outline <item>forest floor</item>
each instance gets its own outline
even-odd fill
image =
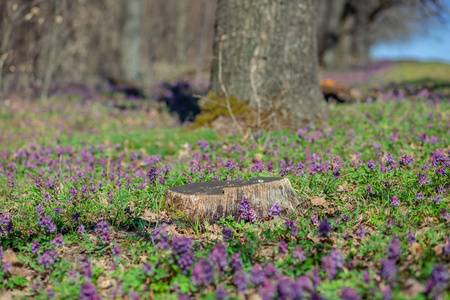
[[[404,62],[382,68],[357,87],[376,90],[368,101],[346,105],[330,104],[331,116],[329,123],[323,126],[308,126],[295,131],[271,132],[254,139],[238,136],[220,137],[211,129],[191,129],[177,125],[174,118],[157,106],[144,104],[138,109],[119,110],[106,99],[96,100],[65,96],[36,101],[12,99],[0,106],[0,298],[117,299],[380,299],[445,299],[449,297],[450,233],[450,65]],[[168,188],[193,182],[213,180],[244,179],[260,176],[283,176],[289,179],[300,197],[307,205],[290,214],[250,220],[228,218],[215,224],[204,222],[193,223],[171,217],[165,210],[164,195]]]

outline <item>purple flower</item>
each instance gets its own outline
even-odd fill
[[[317,215],[312,215],[311,217],[311,221],[314,226],[320,225],[319,224],[319,219]]]
[[[437,265],[433,267],[432,274],[432,278],[439,287],[444,288],[449,284],[450,277],[449,274],[447,266]]]
[[[401,242],[400,238],[396,237],[394,237],[391,241],[388,247],[387,252],[389,259],[391,259],[396,260],[401,254]]]
[[[442,195],[439,194],[435,196],[432,201],[436,204],[438,205],[442,202],[443,198]]]
[[[157,227],[154,231],[152,235],[152,241],[156,244],[156,248],[159,249],[169,249],[170,247],[169,242],[168,244],[169,236],[164,225]]]
[[[38,263],[46,268],[48,268],[55,263],[57,258],[57,254],[56,251],[52,250],[47,250],[39,257],[38,262]]]
[[[369,171],[370,169],[373,173],[376,169],[376,165],[373,159],[372,159],[367,163],[367,167],[369,168]]]
[[[278,244],[278,249],[279,253],[286,254],[290,253],[289,252],[288,248],[288,244],[284,241],[281,241],[279,245]]]
[[[222,231],[225,241],[226,240],[232,241],[233,239],[233,232],[230,228],[226,227],[227,228],[223,228]]]
[[[240,206],[240,211],[243,212],[248,212],[250,208],[250,203],[248,199],[246,198],[245,198],[241,201]]]
[[[122,248],[120,246],[116,245],[112,248],[112,254],[114,259],[117,260],[120,256],[122,253]]]
[[[150,263],[146,263],[143,268],[143,272],[146,276],[150,276],[154,274],[154,272],[153,265]]]
[[[38,242],[34,241],[33,242],[31,246],[31,252],[35,255],[37,255],[40,249],[41,249],[41,245]],[[1,257],[0,259],[1,261]]]
[[[414,233],[413,233],[409,231],[406,234],[406,236],[408,240],[409,245],[410,245],[417,241],[417,239],[415,237]]]
[[[13,268],[12,264],[8,261],[4,261],[2,265],[2,268],[5,273],[9,273],[11,272]],[[1,264],[1,260],[0,262]]]
[[[293,259],[294,258],[300,260],[300,262],[305,262],[307,258],[305,252],[298,246],[296,246],[292,252]]]
[[[275,279],[279,277],[280,273],[280,272],[276,266],[274,264],[270,263],[264,266],[264,271],[266,278],[273,278]]]
[[[252,209],[250,209],[248,213],[248,219],[252,222],[250,223],[255,223],[257,220],[257,213]]]
[[[194,283],[198,285],[206,285],[210,284],[213,280],[215,272],[213,267],[208,261],[203,259],[199,259],[199,260],[194,267],[192,271],[192,275],[191,278]]]
[[[424,200],[424,198],[425,198],[423,193],[422,192],[418,192],[420,193],[417,193],[416,198],[418,201]]]
[[[367,269],[364,272],[363,276],[364,280],[364,281],[367,285],[369,282],[370,284],[371,278],[369,271]]]
[[[202,139],[198,140],[198,145],[200,149],[205,150],[209,150],[210,146],[209,142],[204,140],[200,140]]]
[[[72,188],[71,190],[70,188],[70,195],[74,198],[76,198],[78,194],[78,192],[76,188]]]
[[[98,222],[96,226],[95,231],[99,231],[97,232],[103,233],[108,232],[109,226],[108,222],[104,220],[99,222]]]
[[[258,286],[262,284],[266,278],[265,279],[265,275],[260,265],[259,264],[255,264],[252,269],[250,275],[250,281],[252,284],[253,285]]]
[[[284,276],[279,280],[278,287],[279,299],[289,299],[293,298],[292,295],[292,290],[294,282],[293,281],[290,277]],[[271,299],[273,298],[269,298],[267,299]]]
[[[341,299],[344,300],[357,300],[361,299],[361,296],[353,289],[349,287],[345,287],[342,292]]]
[[[361,225],[359,228],[358,232],[358,236],[362,238],[363,237],[365,236],[367,231],[365,227]]]
[[[319,235],[322,236],[326,236],[330,231],[331,233],[332,229],[331,225],[327,219],[323,219],[319,225]]]
[[[391,286],[387,286],[382,290],[382,294],[383,300],[391,300],[393,296],[392,291],[390,287]]]
[[[102,299],[97,295],[97,290],[95,286],[93,284],[89,283],[84,283],[86,284],[83,284],[79,295],[81,300],[98,300]]]
[[[4,226],[8,226],[10,224],[11,220],[11,219],[7,213],[3,213],[1,218],[0,219],[0,224]]]
[[[384,261],[382,265],[382,270],[381,277],[386,280],[388,280],[394,276],[395,276],[397,269],[396,265],[395,260],[391,259],[388,259]]]
[[[156,168],[152,167],[149,171],[147,175],[151,184],[154,184],[156,180],[157,175]]]
[[[280,216],[281,209],[279,204],[278,203],[274,203],[272,207],[269,211],[268,214],[274,217],[276,217]]]
[[[51,234],[52,232],[52,234],[56,232],[56,226],[53,221],[51,217],[49,216],[47,216],[42,219],[43,220],[38,221],[38,225],[39,225],[44,228],[46,228],[48,229]]]
[[[395,195],[392,197],[391,206],[395,207],[399,207],[401,203],[400,204],[400,200],[398,196],[396,195]]]
[[[367,193],[371,195],[375,194],[374,193],[372,187],[372,185],[368,185],[366,189]]]
[[[243,264],[240,251],[239,252],[232,255],[231,266],[233,269],[237,271],[242,269]]]
[[[256,160],[254,166],[250,169],[253,171],[257,173],[262,172],[265,170],[265,166],[263,162],[259,160]]]
[[[333,174],[335,179],[338,179],[341,174],[341,168],[338,164],[338,166],[336,166],[333,172]]]
[[[227,299],[228,299],[229,296],[226,290],[223,286],[220,286],[217,290],[215,294],[216,299],[222,300]]]
[[[233,280],[236,287],[240,292],[245,292],[247,288],[247,277],[243,271],[241,270],[239,270],[235,275]]]
[[[86,233],[86,230],[84,226],[82,225],[84,224],[81,224],[78,229],[78,233],[82,234]]]
[[[227,250],[224,244],[218,243],[215,248],[211,253],[210,256],[210,260],[213,265],[218,265],[221,270],[224,271],[228,269],[228,259]]]
[[[193,243],[191,239],[186,237],[174,237],[172,240],[172,248],[174,255],[177,255],[182,256],[187,253],[189,253],[193,245]]]
[[[334,279],[337,273],[337,267],[335,261],[331,255],[326,255],[328,256],[323,256],[321,260],[322,264],[322,266],[330,281]]]
[[[65,244],[63,235],[61,234],[59,234],[49,243],[55,246],[55,248],[58,248],[64,245]]]
[[[299,229],[297,225],[295,220],[293,219],[286,218],[285,221],[284,225],[289,229],[291,230],[291,234],[296,237],[299,232]]]
[[[418,177],[419,185],[420,187],[425,184],[430,184],[431,182],[431,180],[429,178],[427,173],[420,172],[418,173]]]

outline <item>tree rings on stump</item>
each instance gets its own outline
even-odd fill
[[[251,209],[255,210],[259,218],[264,218],[268,216],[268,212],[274,203],[278,203],[282,210],[293,211],[299,201],[298,197],[287,178],[271,177],[261,177],[245,180],[200,182],[169,188],[165,198],[168,206],[172,213],[186,218],[192,221],[201,220],[207,220],[211,222],[215,222],[230,215],[236,217],[240,216],[240,202],[245,198],[249,199]]]

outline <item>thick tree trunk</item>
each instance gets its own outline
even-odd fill
[[[250,209],[254,210],[259,218],[266,218],[274,203],[278,203],[281,209],[285,211],[293,211],[300,200],[287,178],[260,177],[246,180],[226,181],[216,181],[202,182],[169,188],[165,198],[168,206],[172,213],[181,217],[186,218],[192,221],[207,220],[211,222],[215,222],[228,216],[239,217],[241,213],[240,208],[241,201],[245,198],[249,200],[250,204]]]
[[[142,12],[143,10],[143,5],[142,0],[124,0],[123,17],[123,25],[121,35],[121,56],[120,63],[122,75],[119,77],[135,82],[139,81],[141,77],[141,35],[143,16]]]
[[[216,58],[212,62],[211,82],[213,91],[218,94],[223,94],[224,86],[228,94],[244,101],[249,101],[263,115],[270,112],[278,117],[277,122],[282,125],[295,127],[305,123],[328,119],[328,109],[319,88],[318,74],[316,30],[316,0],[218,0],[213,51]],[[222,74],[218,74],[221,68]]]

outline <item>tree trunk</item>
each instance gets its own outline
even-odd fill
[[[215,222],[228,216],[239,217],[241,213],[240,208],[241,201],[245,198],[249,200],[250,204],[250,209],[254,210],[259,218],[266,218],[274,203],[278,203],[281,209],[287,211],[293,211],[299,202],[299,198],[287,178],[263,177],[245,180],[201,182],[180,186],[170,188],[167,193],[165,199],[171,213],[192,221],[203,220],[207,220],[211,222]]]
[[[141,35],[143,16],[143,5],[142,0],[124,0],[123,17],[123,24],[121,36],[121,53],[120,66],[121,64],[122,77],[133,82],[138,82],[141,78]]]
[[[251,0],[219,0],[217,8],[213,52],[216,58],[212,61],[211,82],[213,91],[218,94],[224,93],[250,103],[258,111],[258,115],[270,113],[276,114],[278,123],[287,127],[297,127],[308,122],[312,122],[328,119],[328,109],[319,88],[317,54],[316,19],[316,0],[267,0],[263,1]]]
[[[339,40],[339,32],[338,32],[340,23],[346,2],[346,0],[333,0],[326,3],[325,20],[323,36],[323,41],[321,46],[319,50],[319,59],[324,67],[331,67],[335,66],[336,60],[336,51]]]

